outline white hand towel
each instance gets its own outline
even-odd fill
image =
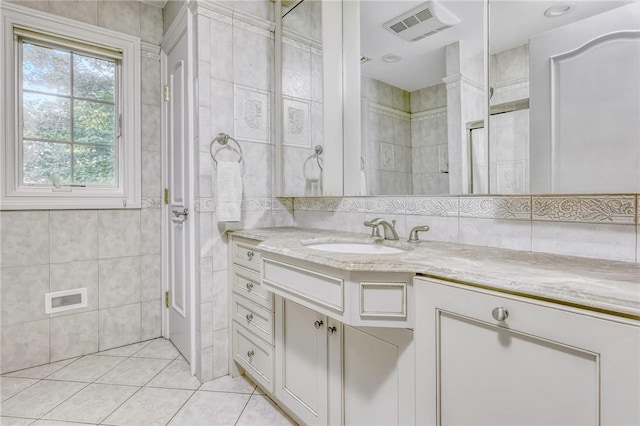
[[[241,168],[240,164],[236,162],[228,162],[218,161],[217,168],[217,195],[218,201],[217,212],[218,222],[237,222],[241,221],[241,205],[243,189],[242,183]]]
[[[360,195],[363,196],[367,195],[366,175],[364,170],[361,170],[360,175]]]

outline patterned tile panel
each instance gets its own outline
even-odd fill
[[[497,196],[493,197],[460,197],[460,217],[490,218],[493,219],[511,219],[530,220],[531,216],[531,196],[515,196],[501,197]]]
[[[416,215],[437,216],[446,216],[457,217],[459,208],[459,197],[410,197],[406,199],[406,214]]]
[[[576,222],[589,223],[632,224],[637,223],[636,212],[636,195],[587,195],[583,196],[573,195],[545,195],[543,196],[533,196],[533,220],[544,221]]]

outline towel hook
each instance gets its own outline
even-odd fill
[[[218,135],[211,141],[210,146],[210,154],[216,166],[218,163],[215,157],[218,151],[214,151],[214,143],[218,143],[222,146],[226,146],[230,147],[228,143],[230,139],[237,147],[237,151],[240,156],[237,162],[241,163],[243,158],[243,154],[242,149],[238,141],[229,135],[224,133],[218,133]]]

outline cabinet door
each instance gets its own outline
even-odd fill
[[[276,297],[276,398],[280,401],[304,424],[317,424],[324,425],[328,424],[328,407],[327,396],[328,392],[327,347],[327,318],[306,307],[280,297]]]
[[[415,291],[417,305],[415,336],[417,360],[416,366],[417,424],[461,425],[465,424],[518,425],[544,424],[549,425],[639,424],[640,376],[640,329],[629,322],[612,317],[600,318],[594,313],[434,280],[417,279]],[[509,315],[502,321],[494,319],[492,310],[502,307]]]
[[[360,328],[344,326],[343,338],[344,358],[344,371],[343,375],[344,391],[344,425],[404,425],[415,424],[415,381],[413,339],[413,331],[406,329]]]

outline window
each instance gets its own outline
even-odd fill
[[[139,57],[139,39],[58,17],[25,10],[16,5],[1,5],[2,43],[5,48],[2,71],[2,128],[6,129],[2,143],[2,209],[61,208],[107,208],[140,207]]]

